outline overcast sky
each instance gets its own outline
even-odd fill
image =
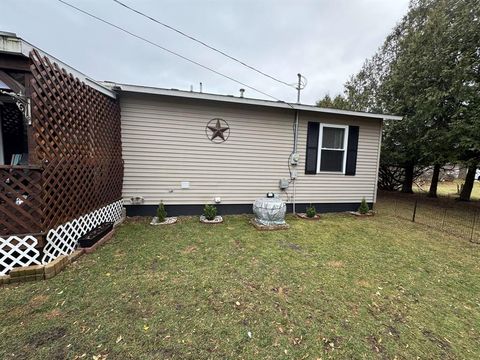
[[[350,75],[358,71],[364,60],[373,54],[393,27],[407,11],[408,0],[236,0],[188,0],[121,0],[126,3],[172,26],[180,29],[284,81],[295,83],[298,71],[307,77],[308,85],[302,93],[302,103],[313,103],[327,93],[334,95],[342,91],[342,85]],[[189,90],[192,84],[197,92],[199,82],[203,82],[205,92],[237,95],[242,86],[178,58],[73,10],[55,0],[1,0],[0,30],[13,32],[29,42],[95,79],[127,83]],[[285,101],[295,101],[295,90],[264,77],[120,6],[111,0],[65,0],[71,3],[162,45]],[[262,98],[266,97],[247,88],[244,96]]]

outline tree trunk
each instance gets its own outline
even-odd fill
[[[470,198],[474,183],[476,172],[477,167],[475,166],[470,166],[468,169],[467,176],[466,174],[465,182],[463,186],[459,197],[458,200],[463,201],[470,201]]]
[[[428,197],[437,198],[437,191],[439,178],[440,172],[440,166],[439,164],[435,164],[433,170],[433,171],[430,188],[429,190]]]
[[[413,187],[412,189],[414,172],[414,167],[413,163],[407,163],[405,167],[405,175],[404,180],[402,186],[401,192],[406,193],[413,193]]]

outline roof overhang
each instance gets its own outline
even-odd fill
[[[0,31],[0,53],[6,53],[14,55],[22,55],[26,57],[29,57],[32,50],[36,49],[40,55],[49,58],[51,61],[56,63],[84,83],[98,91],[112,98],[116,98],[116,93],[107,87],[68,65],[58,59],[20,38],[15,33],[3,32]]]
[[[237,97],[229,95],[222,95],[189,91],[185,91],[174,89],[167,89],[154,87],[126,84],[110,82],[101,82],[105,85],[116,91],[167,96],[194,99],[215,101],[239,104],[248,105],[252,105],[304,111],[325,113],[349,116],[353,116],[386,120],[402,120],[402,116],[389,115],[355,111],[344,110],[328,108],[323,108],[311,105],[297,104],[291,104],[284,102],[249,98]]]

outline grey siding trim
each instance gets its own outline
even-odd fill
[[[305,212],[308,205],[314,205],[318,213],[346,212],[347,211],[357,211],[361,203],[315,203],[311,204],[304,203],[302,204],[296,204],[296,212]],[[203,212],[204,205],[200,204],[192,204],[190,205],[166,205],[165,208],[169,216],[184,216],[201,215]],[[218,204],[217,209],[219,215],[246,214],[253,214],[252,208],[252,204]],[[155,216],[157,208],[157,205],[126,205],[126,216]],[[287,212],[292,214],[292,204],[287,204]],[[369,207],[373,208],[373,203],[369,203]]]
[[[269,191],[279,192],[278,179],[289,177],[287,161],[293,146],[293,128],[294,112],[290,110],[208,102],[200,100],[182,99],[161,96],[123,93],[121,98],[123,158],[125,162],[123,196],[128,201],[132,197],[144,197],[146,205],[156,205],[161,199],[168,205],[180,205],[213,203],[214,197],[221,197],[223,204],[249,204]],[[296,185],[297,203],[358,203],[364,196],[368,202],[374,202],[379,154],[379,140],[381,120],[374,120],[342,115],[305,113],[300,112],[299,139],[298,150],[300,160]],[[324,123],[360,126],[356,176],[323,173],[315,175],[304,175],[307,125],[307,121],[318,121]],[[214,117],[221,117],[228,121],[231,131],[228,141],[221,144],[213,144],[205,136],[205,124]],[[190,181],[190,190],[180,190],[180,181]],[[291,189],[281,195],[288,203],[291,199]]]

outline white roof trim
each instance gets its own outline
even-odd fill
[[[65,69],[75,77],[82,81],[89,86],[102,93],[112,98],[116,98],[116,93],[104,85],[96,81],[79,71],[66,64],[60,60],[49,54],[11,33],[0,32],[0,52],[19,54],[29,57],[32,50],[35,49],[40,53],[40,55],[48,57],[53,62],[57,63],[60,67]]]
[[[234,97],[234,96],[184,91],[180,90],[125,84],[109,82],[101,82],[106,86],[126,92],[149,94],[178,97],[196,99],[217,101],[241,104],[255,105],[298,110],[344,115],[355,116],[388,120],[402,120],[402,116],[386,115],[363,112],[343,110],[328,108],[321,108],[313,105],[293,104],[288,104],[284,102],[280,102],[258,99]]]

